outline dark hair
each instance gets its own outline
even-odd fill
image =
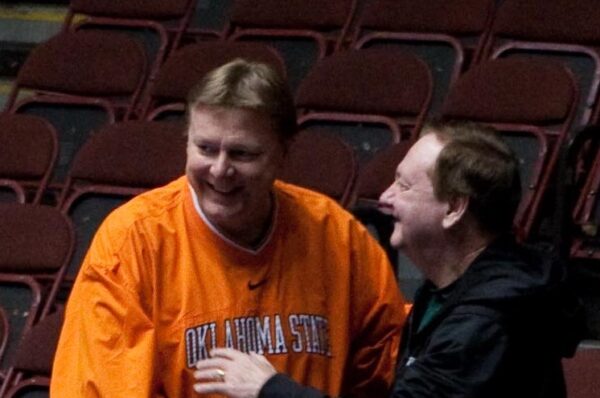
[[[200,105],[251,109],[266,113],[272,118],[276,130],[285,142],[296,134],[297,128],[296,112],[292,94],[286,80],[279,75],[276,71],[266,64],[251,62],[238,58],[209,72],[198,85],[191,90],[188,100],[188,112]]]
[[[483,230],[496,234],[509,231],[521,199],[521,185],[517,158],[510,148],[493,128],[470,122],[455,121],[445,122],[440,121],[427,123],[422,130],[422,135],[432,133],[445,144],[439,155],[431,175],[435,196],[442,201],[462,196],[470,198],[468,210],[475,218]]]

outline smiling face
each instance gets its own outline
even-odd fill
[[[271,191],[276,174],[283,162],[285,150],[284,145],[274,128],[271,118],[267,115],[258,111],[247,109],[200,105],[191,110],[188,136],[186,174],[191,185],[198,197],[200,207],[207,218],[217,229],[238,243],[249,245],[260,239],[269,223],[272,204]]]
[[[439,200],[435,197],[432,182],[429,174],[432,170],[443,145],[434,134],[427,134],[417,141],[409,151],[397,168],[395,182],[380,196],[380,201],[386,213],[392,215],[395,220],[394,227],[390,240],[392,246],[403,250],[406,255],[413,261],[417,263],[424,257],[425,252],[432,249],[435,244],[436,238],[440,236],[443,231],[442,221],[448,210],[448,204]]]

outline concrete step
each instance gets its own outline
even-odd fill
[[[20,67],[32,48],[39,43],[46,40],[60,31],[67,11],[67,4],[49,4],[27,3],[20,2],[16,4],[3,2],[0,6],[0,78],[14,78]]]
[[[4,4],[0,5],[0,41],[6,42],[27,43],[38,43],[47,39],[60,31],[67,9],[66,5],[40,5],[23,3],[13,5],[9,4]]]

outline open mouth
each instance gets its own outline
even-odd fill
[[[212,191],[222,196],[232,196],[238,193],[242,190],[242,187],[226,187],[228,188],[217,187],[211,183],[205,182],[205,185]]]
[[[393,207],[389,204],[378,202],[376,206],[378,211],[379,211],[384,214],[389,216],[393,216]]]

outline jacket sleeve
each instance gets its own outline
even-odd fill
[[[353,331],[350,350],[350,359],[345,376],[342,396],[361,397],[382,397],[388,395],[394,375],[402,327],[406,318],[404,302],[399,290],[392,266],[382,248],[371,236],[367,230],[359,229],[353,240],[353,259],[356,272],[352,279],[353,287],[351,301],[351,323]]]
[[[493,396],[484,390],[490,386],[489,382],[503,367],[506,359],[508,344],[507,332],[497,318],[482,311],[474,310],[451,315],[437,327],[423,351],[416,357],[408,357],[403,363],[398,363],[398,370],[392,394],[392,398],[448,398],[478,396]]]
[[[144,397],[157,396],[155,377],[155,333],[148,309],[143,306],[142,297],[131,282],[131,273],[126,269],[133,264],[125,264],[122,253],[131,253],[130,249],[121,244],[118,250],[113,250],[108,236],[100,234],[96,236],[83,264],[69,299],[63,327],[54,361],[51,386],[51,397]],[[135,263],[133,256],[129,256],[131,261]]]
[[[304,386],[301,385],[284,374],[278,373],[269,379],[262,388],[259,394],[258,398],[327,398],[330,397],[313,388]]]

